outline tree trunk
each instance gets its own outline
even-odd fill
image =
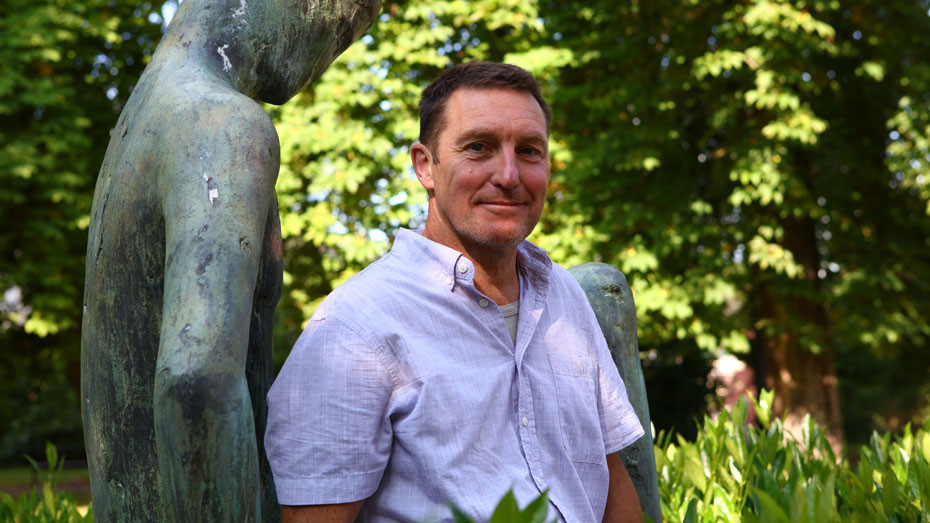
[[[756,359],[759,385],[775,392],[773,409],[776,415],[786,414],[785,429],[800,440],[803,417],[808,414],[826,430],[828,439],[835,452],[839,454],[843,441],[842,417],[840,406],[832,340],[827,312],[822,299],[820,280],[817,274],[819,255],[816,248],[815,224],[811,219],[789,219],[784,222],[784,246],[792,252],[796,262],[803,266],[804,277],[793,281],[790,287],[780,285],[778,289],[763,282],[757,286],[762,324],[769,327],[758,332],[755,347],[760,353]]]

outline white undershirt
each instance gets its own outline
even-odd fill
[[[516,340],[519,312],[519,299],[509,304],[498,306],[501,312],[507,325],[512,342],[515,346]]]

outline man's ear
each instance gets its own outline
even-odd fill
[[[412,163],[414,169],[417,177],[422,186],[428,191],[432,191],[434,187],[434,181],[432,175],[432,155],[429,149],[421,143],[417,142],[412,145],[410,150]]]

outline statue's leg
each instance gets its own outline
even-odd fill
[[[630,287],[624,275],[614,267],[599,263],[588,263],[571,268],[570,271],[583,288],[595,314],[626,388],[629,400],[645,430],[645,435],[633,444],[619,453],[635,487],[645,514],[657,522],[661,521],[661,514],[651,425],[645,385],[639,355],[635,306]]]

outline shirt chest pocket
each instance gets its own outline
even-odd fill
[[[548,356],[555,383],[562,443],[567,455],[574,461],[593,463],[602,463],[605,458],[603,439],[598,411],[596,378],[597,370],[593,361],[551,352]]]

